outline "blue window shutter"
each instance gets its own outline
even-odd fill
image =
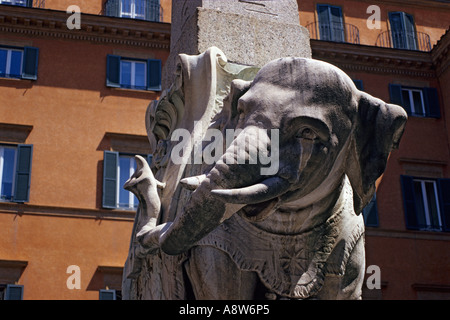
[[[450,232],[450,179],[438,179],[437,183],[438,183],[439,194],[440,202],[440,210],[443,227],[444,231],[449,232]]]
[[[99,292],[99,300],[116,300],[116,291],[114,290],[104,289],[100,289]]]
[[[438,92],[436,88],[424,88],[422,89],[424,96],[426,111],[426,116],[429,117],[436,118],[440,118],[441,116],[440,109]]]
[[[147,80],[147,90],[160,91],[161,89],[161,71],[162,67],[161,64],[161,60],[157,59],[148,59],[147,62],[147,66],[148,70],[147,75],[148,79]]]
[[[332,6],[330,6],[330,15],[332,35],[332,41],[340,42],[344,42],[345,40],[345,35],[343,21],[342,11],[340,7]]]
[[[0,48],[0,77],[5,77],[6,75],[6,65],[7,55],[7,51],[2,48]]]
[[[119,164],[119,156],[118,152],[104,151],[103,174],[103,189],[102,206],[105,208],[116,208],[117,200],[117,185],[118,181],[117,172],[117,168]]]
[[[160,1],[158,0],[146,0],[146,20],[151,21],[159,22],[160,20]]]
[[[403,13],[403,18],[405,26],[405,33],[407,49],[411,50],[415,50],[417,49],[417,45],[415,25],[413,16],[409,15],[410,14]]]
[[[358,89],[362,91],[364,91],[363,82],[362,80],[353,80],[354,83],[357,88]]]
[[[406,227],[410,229],[419,230],[419,224],[417,215],[416,204],[414,189],[414,185],[413,178],[409,176],[405,176],[401,175],[401,181],[403,198],[404,212],[405,210]]]
[[[5,300],[23,300],[23,292],[24,286],[22,285],[7,285],[6,288],[5,296]]]
[[[403,16],[402,12],[389,12],[389,19],[391,31],[392,40],[392,44],[394,48],[401,49],[406,49],[406,38],[404,29],[403,24]]]
[[[107,58],[107,69],[106,82],[106,86],[111,87],[120,87],[120,64],[121,58],[120,56],[112,55],[108,55]]]
[[[107,16],[118,17],[119,17],[120,13],[120,0],[107,0],[105,4],[105,11]]]
[[[317,10],[319,23],[319,28],[320,40],[329,41],[331,40],[331,23],[329,15],[329,6],[327,5],[322,5],[318,4],[317,6]]]
[[[364,219],[365,225],[371,227],[378,227],[379,224],[378,219],[378,212],[376,199],[376,195],[375,194],[367,206],[362,211]]]
[[[150,166],[151,166],[153,158],[153,155],[152,154],[148,154],[147,157],[147,161],[149,165]]]
[[[402,86],[397,84],[389,84],[390,101],[392,104],[396,104],[403,107],[409,116],[411,114],[411,110],[405,107],[404,105],[402,93]]]
[[[18,150],[16,164],[16,168],[15,179],[14,202],[19,202],[21,203],[29,201],[29,196],[31,175],[32,161],[33,145],[18,145]]]
[[[23,63],[22,74],[22,78],[24,79],[37,80],[38,67],[38,63],[39,49],[37,48],[29,47],[25,47],[24,50]]]

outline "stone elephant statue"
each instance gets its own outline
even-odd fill
[[[138,168],[125,187],[136,194],[143,206],[136,236],[136,257],[143,258],[160,253],[173,256],[185,255],[181,265],[191,295],[198,299],[253,299],[257,298],[280,299],[360,299],[365,269],[364,224],[361,212],[371,199],[375,191],[375,181],[383,174],[390,151],[398,146],[407,120],[406,112],[400,106],[389,104],[357,89],[350,78],[341,70],[327,63],[307,58],[281,58],[268,63],[259,70],[253,80],[233,79],[221,110],[214,115],[208,128],[217,130],[225,136],[229,129],[235,130],[232,141],[223,141],[223,154],[215,155],[214,163],[198,165],[199,175],[181,178],[180,185],[188,194],[187,200],[171,221],[157,221],[160,205],[156,190],[163,187],[142,159],[138,159]]]

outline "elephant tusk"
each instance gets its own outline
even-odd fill
[[[197,189],[200,184],[206,179],[206,175],[204,174],[202,175],[189,177],[184,179],[180,180],[180,184],[185,188],[189,190],[193,190]]]
[[[270,177],[259,183],[247,187],[234,189],[215,189],[210,192],[212,194],[226,203],[243,204],[254,204],[259,203],[273,199],[288,191],[290,187],[288,180],[278,177]]]

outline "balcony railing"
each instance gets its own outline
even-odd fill
[[[117,17],[136,19],[158,22],[162,21],[163,13],[162,8],[160,5],[160,1],[156,0],[107,0],[100,14],[108,16]]]
[[[319,40],[339,42],[343,42],[355,44],[359,44],[360,42],[359,29],[355,26],[347,23],[343,24],[339,23],[325,24],[315,22],[311,22],[306,27],[310,34],[310,38],[315,40]]]
[[[379,34],[376,41],[375,46],[381,47],[401,49],[423,51],[427,52],[432,50],[431,45],[430,37],[428,34],[421,32],[412,33],[400,32],[384,31]]]
[[[45,8],[45,0],[33,0],[33,2],[32,6],[36,8]]]

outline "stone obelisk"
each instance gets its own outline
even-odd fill
[[[212,124],[214,118],[222,109],[224,100],[230,92],[231,81],[235,79],[251,81],[262,66],[274,59],[291,56],[310,58],[311,54],[308,31],[300,25],[297,0],[172,0],[171,53],[164,66],[162,84],[163,90],[160,100],[152,102],[147,110],[146,119],[146,126],[153,155],[152,169],[155,173],[155,177],[166,184],[164,190],[160,191],[161,210],[157,218],[159,224],[173,221],[183,209],[191,193],[180,186],[180,180],[184,177],[194,176],[200,174],[201,166],[197,163],[174,163],[172,151],[177,143],[171,136],[175,129],[182,129],[189,132],[194,143],[186,152],[195,158],[196,148],[194,144],[204,137],[206,128]],[[136,238],[137,230],[141,223],[143,212],[138,210],[131,240],[129,255],[125,264],[122,291],[124,299],[186,299],[186,290],[184,280],[183,264],[186,258],[185,254],[173,256],[165,254],[161,249],[155,254],[149,254],[143,257],[137,250],[138,246]]]
[[[311,58],[308,30],[300,25],[297,0],[172,0],[171,50],[170,55],[166,63],[163,75],[163,87],[170,85],[174,77],[174,70],[178,54],[182,53],[193,55],[201,53],[213,46],[220,48],[226,56],[230,62],[259,67],[276,58],[291,56]]]

